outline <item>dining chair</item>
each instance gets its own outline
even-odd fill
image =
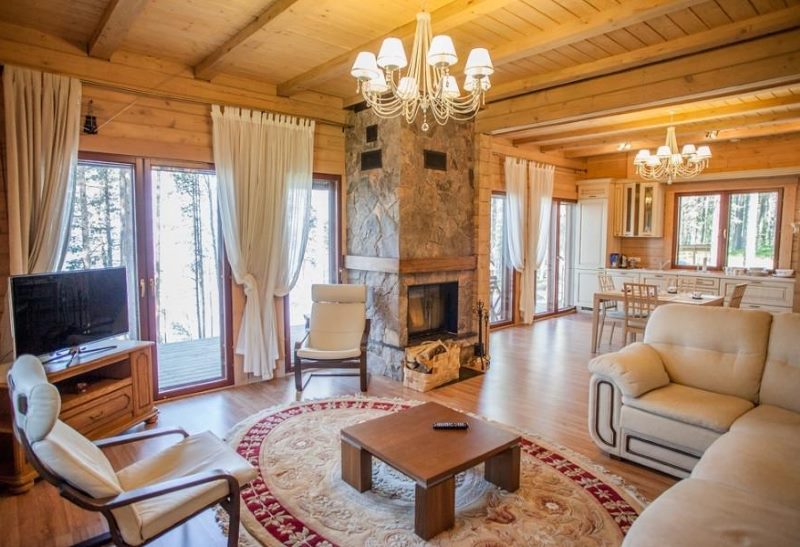
[[[747,287],[749,285],[746,283],[740,283],[735,286],[733,291],[729,302],[728,307],[733,308],[740,308],[741,303]]]
[[[619,309],[617,301],[610,300],[600,301],[600,323],[597,341],[597,346],[602,341],[602,337],[606,321],[610,321],[611,327],[609,338],[609,346],[612,343],[616,326],[624,321],[624,312]],[[617,291],[612,277],[608,275],[604,270],[598,271],[598,281],[600,292],[610,292]]]
[[[43,479],[57,488],[61,496],[81,508],[102,514],[108,523],[110,531],[86,541],[80,545],[105,545],[111,542],[119,546],[140,545],[148,543],[203,511],[219,504],[229,513],[228,547],[238,546],[240,510],[240,487],[258,476],[256,469],[233,449],[210,432],[190,435],[178,428],[148,430],[92,441],[59,419],[62,399],[57,388],[49,382],[41,361],[32,355],[21,355],[8,371],[8,384],[14,415],[14,431],[24,450],[28,461]],[[116,471],[101,449],[172,434],[183,436],[182,440],[154,455],[139,460]]]
[[[624,302],[624,339],[626,344],[636,341],[636,335],[640,333],[643,334],[649,317],[658,305],[658,289],[657,285],[638,283],[625,283],[623,292]]]
[[[360,376],[360,391],[367,391],[367,344],[371,322],[366,317],[366,285],[344,284],[313,284],[311,290],[313,303],[308,330],[304,338],[295,344],[294,353],[294,370],[296,390],[301,392],[313,376]],[[338,372],[323,374],[311,373],[305,383],[303,379],[303,369],[358,369],[356,373]]]

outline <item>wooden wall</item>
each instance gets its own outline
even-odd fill
[[[784,208],[782,216],[779,267],[792,268],[800,273],[800,234],[793,234],[791,224],[800,222],[800,180],[798,176],[767,178],[743,178],[743,172],[755,170],[800,167],[800,135],[792,134],[775,137],[743,140],[735,143],[726,142],[711,144],[713,157],[706,173],[731,174],[730,180],[704,181],[690,180],[685,182],[675,183],[668,188],[665,201],[665,236],[661,238],[622,238],[621,252],[629,256],[642,257],[644,266],[657,267],[671,258],[673,241],[675,193],[695,190],[702,191],[711,191],[750,188],[784,188]],[[587,160],[587,178],[636,178],[632,164],[635,152],[592,157]],[[795,285],[795,311],[800,311],[800,282]]]
[[[122,51],[116,52],[111,61],[88,57],[84,46],[52,35],[0,21],[0,64],[13,64],[80,78],[84,83],[84,108],[89,99],[94,99],[95,112],[101,127],[99,135],[81,137],[80,150],[111,153],[175,160],[212,162],[209,105],[213,103],[277,112],[323,120],[328,124],[318,122],[315,138],[314,168],[317,172],[344,175],[344,140],[340,127],[346,121],[341,98],[310,92],[299,93],[291,98],[279,97],[275,85],[240,77],[220,75],[211,82],[195,79],[192,67],[178,62]],[[0,220],[0,291],[5,291],[8,266],[7,220]],[[238,333],[238,324],[244,300],[238,287],[234,292],[234,331]],[[241,367],[237,366],[236,380],[242,381]]]

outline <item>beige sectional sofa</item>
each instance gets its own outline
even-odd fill
[[[589,430],[594,441],[604,451],[680,477],[689,477],[664,493],[646,509],[627,535],[625,545],[800,545],[800,314],[771,314],[758,311],[674,305],[658,307],[648,324],[643,341],[591,361]]]

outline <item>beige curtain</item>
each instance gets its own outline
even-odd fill
[[[312,179],[314,121],[229,107],[223,110],[215,104],[212,108],[214,157],[218,180],[219,205],[224,241],[235,280],[244,286],[247,299],[235,351],[244,357],[244,372],[267,379],[272,378],[279,353],[274,298],[287,294],[296,281],[305,250],[308,233]]]
[[[536,279],[536,271],[543,263],[547,249],[555,167],[518,158],[506,157],[504,166],[507,196],[506,205],[506,226],[511,262],[515,269],[521,273],[521,284],[519,308],[522,322],[532,324],[535,311]]]
[[[63,257],[71,208],[73,177],[77,158],[81,110],[81,84],[77,79],[6,65],[3,71],[8,210],[10,269],[11,275],[45,272],[57,270]],[[11,347],[9,321],[4,317],[2,323],[2,355],[6,357]],[[8,313],[8,306],[4,306],[4,315]]]

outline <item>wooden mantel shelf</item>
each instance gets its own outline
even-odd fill
[[[407,274],[475,270],[477,266],[477,259],[476,255],[447,257],[405,259],[373,257],[350,255],[346,255],[344,263],[346,269],[400,274]]]

